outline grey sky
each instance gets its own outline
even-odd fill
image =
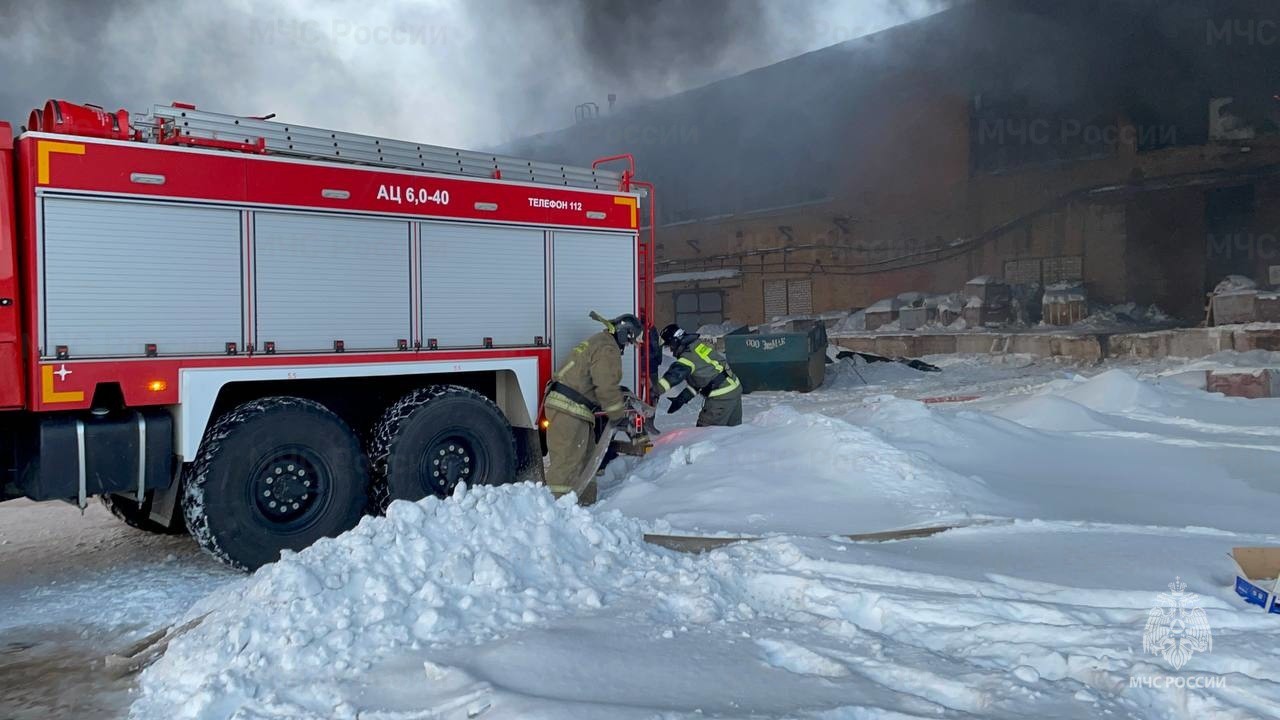
[[[570,124],[576,104],[591,100],[605,108],[607,93],[618,93],[620,106],[683,90],[940,10],[944,0],[362,0],[282,0],[274,2],[188,0],[97,2],[69,0],[0,0],[0,59],[7,77],[0,87],[0,118],[22,124],[31,108],[51,97],[140,111],[159,101],[184,100],[212,110],[255,115],[273,112],[290,121],[449,145],[479,147]]]

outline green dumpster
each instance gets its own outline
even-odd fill
[[[825,379],[826,349],[828,343],[825,326],[816,321],[807,329],[798,328],[790,332],[731,334],[724,337],[726,355],[734,372],[743,384],[744,392],[765,391],[790,391],[809,392],[819,387]]]

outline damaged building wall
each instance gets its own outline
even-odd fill
[[[1226,273],[1246,274],[1265,284],[1277,257],[1280,104],[1274,98],[1280,48],[1220,32],[1277,13],[1276,5],[1249,0],[1043,4],[1024,0],[978,0],[916,22],[749,73],[609,119],[526,141],[512,150],[573,160],[573,152],[601,155],[634,148],[641,174],[657,183],[659,195],[659,320],[722,318],[753,323],[778,315],[857,309],[902,292],[949,293],[980,274],[1022,283],[1082,280],[1095,302],[1155,304],[1188,324],[1203,319],[1205,294]],[[629,129],[635,147],[605,142],[619,128]],[[686,137],[657,130],[695,128]]]

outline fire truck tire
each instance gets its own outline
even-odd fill
[[[356,526],[368,505],[369,467],[355,434],[341,418],[319,403],[295,397],[267,397],[243,404],[219,418],[205,433],[199,454],[190,467],[182,501],[188,528],[202,548],[222,561],[239,568],[251,570],[278,559],[281,550],[301,550],[322,537],[333,537]]]
[[[369,454],[374,476],[372,495],[375,510],[384,511],[393,499],[416,501],[431,494],[448,497],[460,481],[472,486],[511,483],[516,479],[517,461],[514,434],[503,413],[493,401],[472,389],[460,386],[440,385],[414,390],[389,407],[373,430]]]
[[[149,494],[141,506],[129,497],[109,495],[100,496],[101,503],[116,517],[130,527],[143,531],[156,534],[178,535],[186,533],[187,529],[180,514],[174,525],[169,527],[150,519],[152,499]]]

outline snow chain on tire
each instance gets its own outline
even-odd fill
[[[353,448],[359,455],[359,462],[366,477],[368,467],[358,439],[345,422],[325,406],[307,399],[285,396],[274,396],[254,400],[241,405],[219,417],[207,430],[203,438],[195,461],[188,466],[184,475],[186,481],[181,500],[182,508],[188,529],[203,549],[223,562],[241,569],[255,569],[232,556],[222,547],[209,524],[210,520],[206,504],[206,488],[212,466],[219,461],[227,462],[235,460],[222,457],[223,446],[237,429],[262,415],[288,409],[299,410],[333,420],[351,437]],[[361,511],[367,504],[367,480],[361,479]],[[328,502],[341,502],[346,498],[336,497]],[[335,482],[333,490],[338,490],[340,483]],[[358,514],[351,525],[360,519]]]
[[[403,423],[419,409],[439,399],[450,397],[466,398],[490,409],[500,418],[505,418],[500,408],[489,398],[470,388],[454,385],[437,385],[416,389],[405,395],[389,407],[373,428],[368,453],[371,465],[372,486],[370,492],[371,505],[370,512],[383,513],[392,500],[392,493],[388,478],[388,460],[393,443],[400,433]],[[515,457],[515,437],[510,434],[510,454]],[[511,479],[506,482],[514,481],[514,466]]]

